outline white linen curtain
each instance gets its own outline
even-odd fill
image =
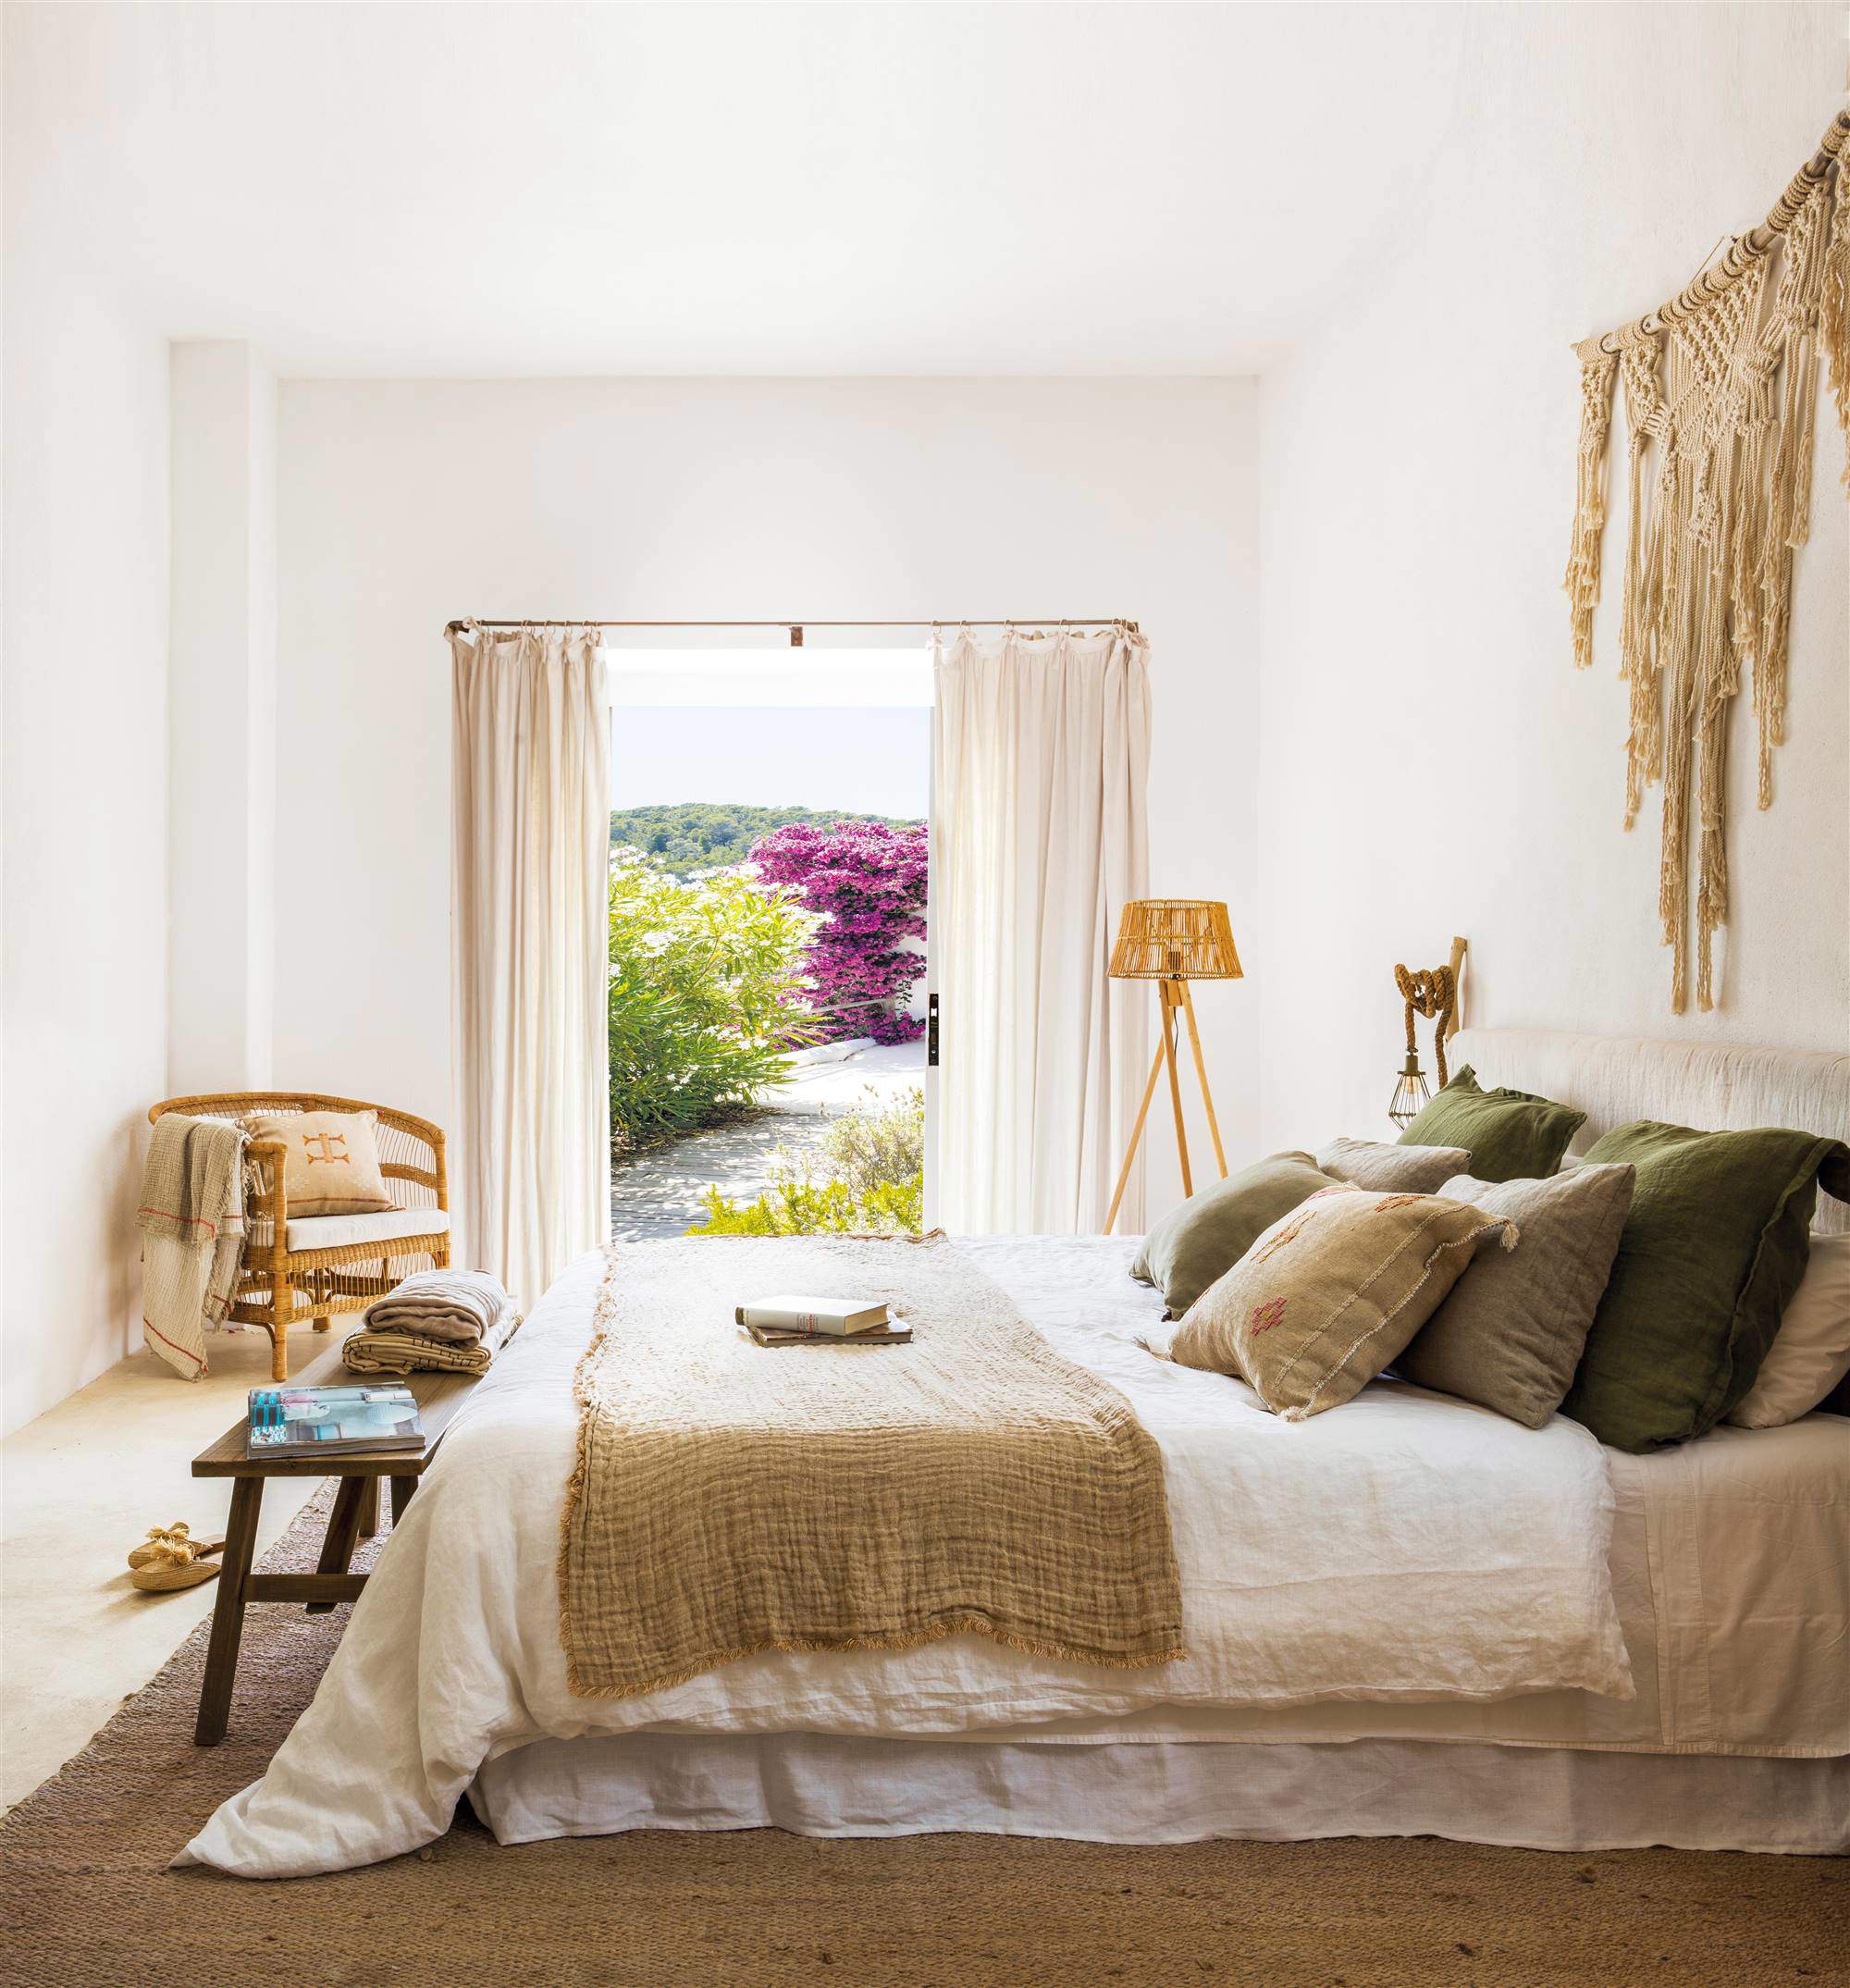
[[[1033,635],[1009,630],[997,641],[934,638],[933,953],[941,1009],[936,1134],[939,1220],[952,1232],[1087,1233],[1102,1229],[1146,1072],[1148,989],[1108,982],[1105,967],[1122,904],[1147,895],[1146,793],[1150,724],[1148,644],[1128,633]],[[1121,1220],[1126,1230],[1142,1225],[1141,1167],[1131,1181]]]
[[[584,630],[489,631],[472,624],[453,636],[452,1043],[457,1126],[450,1146],[452,1201],[462,1241],[454,1261],[495,1272],[524,1305],[535,1303],[570,1258],[609,1239],[608,992],[609,686],[596,632]]]

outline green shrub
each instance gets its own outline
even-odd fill
[[[923,1172],[907,1183],[878,1183],[866,1196],[857,1197],[842,1180],[820,1182],[791,1180],[776,1183],[749,1204],[734,1203],[711,1186],[702,1195],[708,1218],[685,1231],[690,1235],[798,1235],[849,1232],[917,1233],[921,1226]]]
[[[866,1198],[879,1185],[897,1185],[922,1177],[924,1162],[924,1095],[922,1086],[913,1086],[884,1100],[869,1085],[866,1102],[830,1123],[816,1149],[825,1162],[830,1178],[844,1182],[857,1198]]]
[[[739,873],[717,874],[683,883],[641,851],[613,850],[610,883],[610,1016],[611,1149],[627,1153],[734,1117],[752,1105],[757,1091],[787,1079],[793,1043],[790,1007],[800,987],[804,954],[816,921],[787,893]]]
[[[816,1146],[794,1159],[781,1152],[772,1161],[773,1184],[753,1202],[739,1204],[709,1186],[703,1197],[707,1218],[686,1232],[703,1235],[786,1235],[848,1232],[918,1233],[922,1225],[924,1105],[922,1088],[915,1087],[884,1103],[870,1091],[870,1102],[833,1121]]]

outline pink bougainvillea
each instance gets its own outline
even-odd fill
[[[798,822],[772,832],[754,844],[750,857],[764,880],[795,887],[806,908],[824,920],[809,945],[806,961],[818,1034],[824,1041],[869,1035],[886,1043],[915,1040],[923,1028],[907,1011],[913,985],[926,969],[923,954],[900,947],[901,940],[925,938],[929,837],[925,824],[894,827],[880,822],[841,821],[824,828]]]

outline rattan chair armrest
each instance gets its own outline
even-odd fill
[[[263,1198],[264,1212],[273,1224],[272,1248],[280,1253],[285,1248],[287,1215],[286,1173],[287,1147],[283,1142],[252,1140],[246,1149],[246,1161],[264,1168],[266,1184]]]

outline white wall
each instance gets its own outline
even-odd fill
[[[1227,896],[1241,937],[1254,866],[1250,836],[1254,599],[1253,387],[1245,381],[772,381],[284,383],[280,402],[279,888],[313,907],[278,928],[275,1061],[278,1082],[385,1099],[448,1119],[449,618],[464,615],[747,618],[1113,613],[1139,618],[1153,644],[1156,719],[1152,797],[1153,884],[1165,894]],[[1255,1066],[1250,983],[1204,990],[1200,1005],[1223,1123],[1232,1150],[1248,1143]],[[1152,1175],[1153,1207],[1174,1192]]]
[[[1261,386],[1264,632],[1258,806],[1267,852],[1261,1000],[1267,1143],[1312,1143],[1339,1130],[1376,1137],[1401,1048],[1392,965],[1443,963],[1454,931],[1471,939],[1474,1022],[1826,1048],[1850,1045],[1850,654],[1843,438],[1820,397],[1812,542],[1799,554],[1787,742],[1778,754],[1771,811],[1754,810],[1751,699],[1738,699],[1732,735],[1731,920],[1720,940],[1721,1005],[1708,1016],[1669,1012],[1669,953],[1657,943],[1657,790],[1629,836],[1621,832],[1626,687],[1616,679],[1618,605],[1626,532],[1622,433],[1617,433],[1596,666],[1574,672],[1561,582],[1572,501],[1579,399],[1572,340],[1635,315],[1680,289],[1726,227],[1744,228],[1762,216],[1841,101],[1845,55],[1842,7],[1472,8],[1464,88],[1417,224],[1384,247],[1371,283]]]
[[[260,1089],[271,1081],[272,993],[275,959],[276,381],[252,346],[240,340],[179,341],[171,349],[172,504],[169,685],[168,1021],[167,1093]]]
[[[10,7],[5,15],[4,582],[0,835],[6,853],[0,919],[0,1011],[5,1017],[6,1093],[0,1140],[0,1215],[7,1245],[0,1282],[0,1426],[9,1429],[47,1407],[140,1343],[139,1281],[131,1237],[146,1105],[164,1093],[166,1014],[167,356],[166,342],[89,253],[84,206],[62,170],[65,150],[84,135],[80,106],[45,88],[31,61],[44,14]]]

